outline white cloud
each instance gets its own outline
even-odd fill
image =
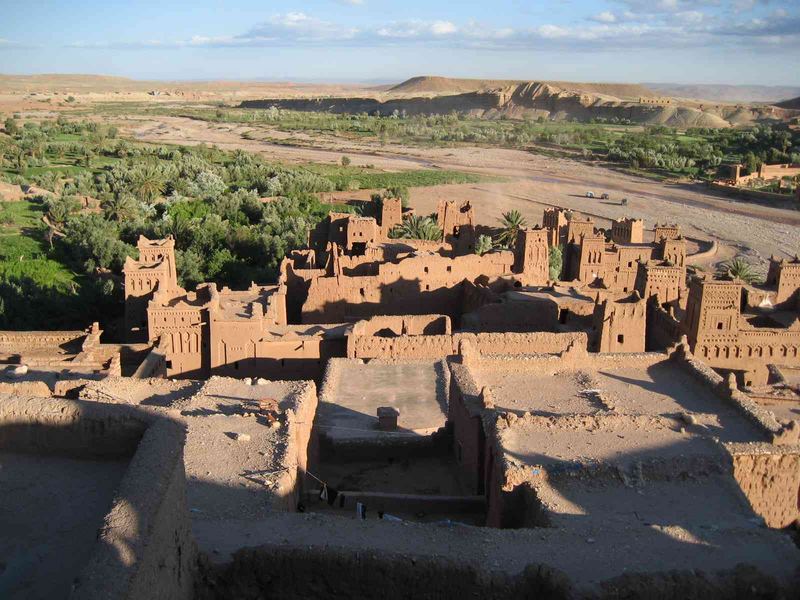
[[[604,11],[590,18],[590,20],[602,23],[614,23],[618,20],[616,16],[612,12],[608,11]]]
[[[0,38],[0,50],[30,48],[35,46],[28,44],[11,40],[4,38]]]
[[[591,23],[565,25],[548,23],[525,27],[494,27],[475,21],[460,23],[447,20],[411,20],[380,23],[365,28],[320,19],[303,12],[292,12],[274,15],[241,34],[233,36],[196,35],[186,40],[90,43],[74,42],[71,47],[141,49],[209,47],[241,47],[332,46],[377,47],[383,45],[442,45],[447,47],[504,50],[555,49],[580,51],[615,48],[667,48],[729,44],[757,48],[780,45],[800,47],[800,12],[780,18],[757,18],[743,19],[732,13],[725,13],[723,18],[701,9],[707,0],[694,0],[695,9],[686,9],[687,0],[660,0],[647,6],[670,12],[640,14],[630,11],[614,14],[601,13],[590,19]],[[645,2],[638,0],[622,0],[634,10]]]

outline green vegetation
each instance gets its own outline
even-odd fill
[[[332,182],[336,190],[381,189],[400,189],[412,187],[426,187],[435,185],[454,184],[465,184],[478,183],[488,178],[475,174],[446,170],[418,170],[395,172],[381,172],[373,169],[361,167],[328,165],[315,164],[305,166],[308,170],[323,176]]]
[[[475,254],[482,256],[484,254],[492,250],[494,246],[494,243],[490,235],[480,234],[477,239],[474,250]]]
[[[435,219],[429,216],[411,215],[404,217],[402,224],[395,228],[391,233],[391,237],[432,241],[441,241],[443,233]]]
[[[99,315],[108,327],[122,312],[121,270],[126,256],[136,256],[135,244],[140,234],[154,239],[172,235],[176,241],[177,270],[181,284],[190,287],[201,281],[215,281],[225,286],[244,287],[252,281],[273,281],[282,258],[291,250],[305,245],[307,232],[334,207],[319,200],[318,192],[332,192],[345,181],[355,181],[359,187],[386,188],[385,195],[408,200],[408,186],[479,180],[476,176],[452,172],[432,171],[389,173],[346,165],[287,167],[266,162],[256,155],[240,151],[230,152],[202,145],[190,148],[141,144],[118,138],[116,129],[88,121],[76,122],[63,118],[37,123],[9,118],[0,137],[0,177],[11,183],[42,188],[33,199],[3,204],[0,215],[0,328],[85,327],[88,315]],[[419,223],[414,235],[431,236],[429,225]],[[338,204],[336,210],[355,210]]]
[[[762,163],[800,162],[800,132],[779,124],[739,129],[690,128],[684,131],[664,126],[640,126],[625,120],[596,118],[588,122],[498,119],[492,120],[468,117],[462,114],[405,116],[402,111],[390,116],[291,111],[272,107],[268,109],[164,107],[144,110],[214,122],[250,124],[257,129],[331,136],[356,141],[396,142],[408,145],[449,146],[463,144],[523,148],[550,155],[608,161],[636,173],[661,177],[691,177],[713,179],[722,163],[742,162],[751,173]],[[361,187],[386,187],[380,184]]]
[[[499,220],[500,224],[500,232],[496,238],[496,242],[500,247],[511,248],[515,245],[519,231],[527,226],[527,222],[518,210],[513,210],[504,213]]]
[[[549,271],[548,273],[549,279],[555,281],[560,280],[563,266],[563,246],[552,246],[549,250]]]
[[[724,277],[728,276],[740,279],[745,282],[750,284],[758,282],[759,276],[754,272],[753,267],[742,259],[737,257],[719,265],[717,276]]]

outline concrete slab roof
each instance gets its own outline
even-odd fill
[[[447,378],[450,373],[442,361],[396,362],[372,361],[364,364],[361,360],[331,359],[320,398],[320,402],[315,426],[332,439],[376,438],[401,435],[429,435],[445,425],[447,413]],[[393,407],[399,411],[398,432],[382,432],[377,429],[377,411],[378,407]]]

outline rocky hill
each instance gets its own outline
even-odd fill
[[[780,108],[794,110],[800,110],[800,96],[792,99],[777,103],[774,105]]]
[[[725,127],[746,125],[764,119],[783,119],[781,109],[746,105],[688,102],[660,96],[645,87],[634,84],[591,84],[560,82],[515,82],[476,80],[458,80],[420,76],[407,81],[376,97],[340,97],[285,99],[278,98],[243,102],[242,107],[263,108],[271,106],[302,111],[325,111],[350,114],[363,113],[390,115],[396,112],[408,114],[447,114],[453,111],[481,118],[537,118],[587,121],[594,118],[615,119],[644,124],[663,125],[681,128],[694,127]],[[457,88],[451,92],[445,88]],[[460,91],[471,87],[476,89]]]
[[[494,90],[535,83],[530,81],[516,80],[460,79],[431,76],[422,76],[409,79],[389,89],[391,93],[403,94],[416,93],[420,94],[439,93],[463,93]],[[656,93],[642,85],[636,84],[602,83],[590,83],[555,81],[542,81],[541,83],[569,92],[595,94],[626,98],[657,97]]]

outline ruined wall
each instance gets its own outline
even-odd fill
[[[768,444],[732,444],[727,447],[733,456],[734,476],[747,497],[755,512],[764,518],[767,526],[775,528],[784,528],[800,521],[800,446],[785,447]]]
[[[463,283],[462,304],[461,310],[462,314],[468,313],[476,310],[485,305],[493,303],[499,302],[500,296],[497,291],[485,285],[480,285],[468,280]]]
[[[313,379],[317,380],[321,377],[327,360],[333,357],[342,357],[346,355],[346,340],[334,338],[328,339],[321,336],[300,336],[296,334],[289,334],[282,336],[260,335],[252,339],[246,325],[240,337],[230,335],[213,343],[212,348],[213,355],[211,370],[214,375],[237,377],[263,377],[275,380]]]
[[[455,321],[460,317],[462,302],[462,281],[483,278],[491,281],[511,272],[514,261],[513,253],[509,251],[498,251],[479,256],[474,254],[450,258],[434,254],[413,256],[395,263],[382,263],[376,276],[336,277],[318,277],[311,280],[302,310],[302,323],[320,323],[343,322],[384,314],[445,314]]]
[[[366,336],[362,337],[352,336],[348,343],[348,358],[395,358],[399,359],[424,358],[444,358],[458,353],[461,342],[470,342],[479,354],[502,354],[513,355],[539,353],[546,354],[563,352],[574,343],[586,348],[588,341],[587,334],[582,332],[565,333],[534,332],[530,333],[458,333],[450,335],[434,335],[402,336],[390,338]]]
[[[469,200],[460,201],[450,200],[439,200],[437,207],[437,223],[442,230],[444,237],[458,235],[460,229],[465,228],[474,231],[475,225],[475,220],[474,211]]]
[[[273,505],[288,512],[295,512],[304,491],[303,486],[306,479],[304,475],[308,467],[310,458],[312,429],[318,403],[316,387],[313,381],[304,381],[299,383],[293,394],[292,406],[285,411],[287,443],[279,448],[284,454],[283,458],[273,458],[276,463],[288,467],[277,479],[278,488],[274,493],[280,498]]]
[[[442,315],[402,315],[398,316],[378,316],[363,320],[353,325],[350,336],[365,336],[396,337],[402,335],[446,335],[451,333],[451,326],[449,317]]]
[[[561,309],[559,304],[554,298],[532,298],[522,301],[509,300],[486,304],[471,312],[464,315],[462,319],[462,329],[477,332],[529,332],[533,331],[554,332],[559,331],[559,323],[567,320],[560,321]],[[594,307],[591,302],[589,306]]]
[[[169,338],[164,338],[154,345],[131,377],[136,379],[159,378],[165,378],[171,374],[169,372],[171,367],[168,367],[167,356],[170,346],[170,342]]]
[[[759,168],[757,177],[765,180],[769,180],[787,177],[793,177],[800,174],[800,165],[790,164],[777,164],[769,165],[762,163]]]
[[[664,350],[670,346],[678,342],[684,333],[679,323],[672,314],[660,306],[655,300],[651,300],[648,305],[647,310],[647,321],[645,342],[647,350]]]
[[[482,417],[486,404],[476,383],[467,365],[461,362],[450,361],[449,365],[451,373],[448,406],[448,422],[453,435],[453,454],[456,460],[459,482],[469,494],[485,494],[484,478],[485,450],[486,442]]]

